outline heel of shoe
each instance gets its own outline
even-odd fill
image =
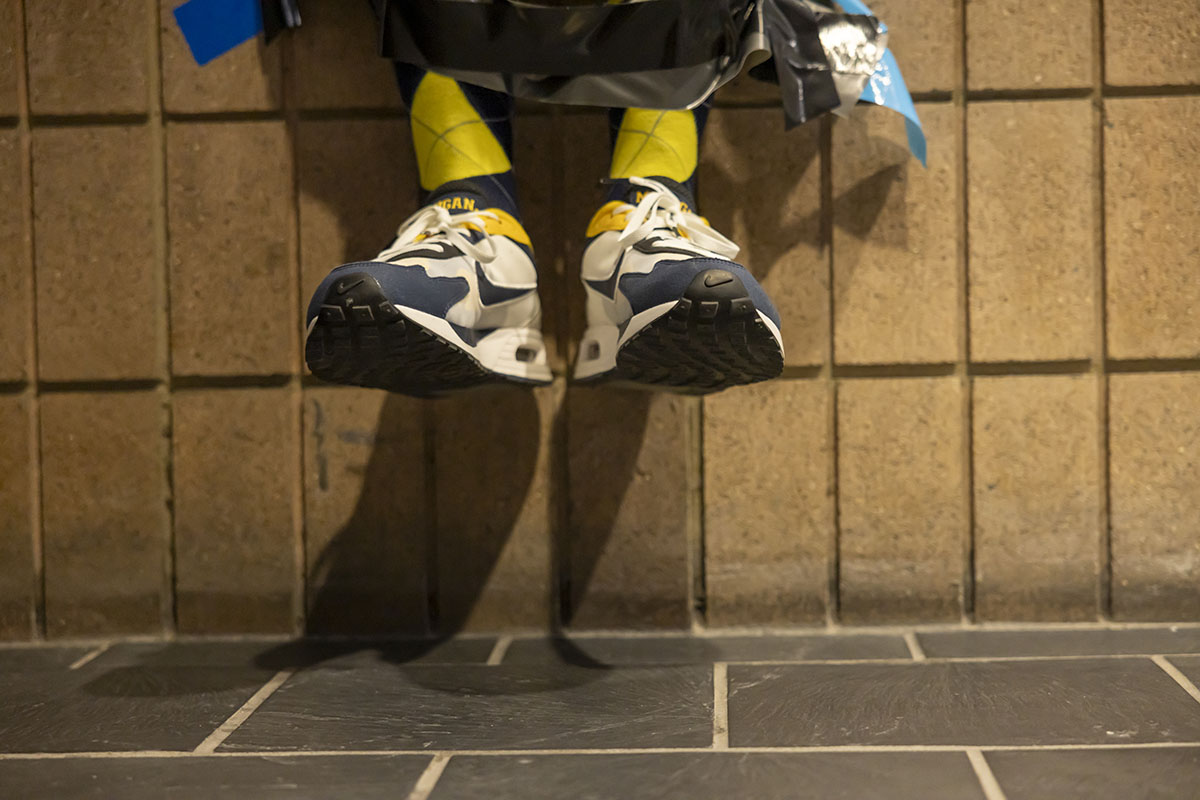
[[[501,328],[482,338],[476,346],[473,354],[483,367],[514,380],[545,385],[551,383],[552,377],[543,336],[540,331],[532,328]]]

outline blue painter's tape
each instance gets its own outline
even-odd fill
[[[174,16],[197,63],[203,65],[243,43],[256,37],[263,29],[260,0],[191,0],[174,9]]]
[[[904,116],[908,142],[912,155],[918,159],[923,166],[927,166],[927,142],[912,100],[893,54],[889,48],[884,54],[860,97],[860,101],[872,103],[889,108]],[[847,13],[873,15],[869,8],[859,0],[836,0]]]

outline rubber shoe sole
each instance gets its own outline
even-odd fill
[[[779,339],[754,304],[740,279],[728,270],[712,269],[697,274],[680,299],[617,347],[614,368],[580,382],[612,382],[688,394],[707,394],[735,386],[769,380],[782,374],[784,353]]]
[[[439,334],[429,327],[440,322],[449,329],[448,323],[430,315],[399,307],[386,298],[377,280],[367,273],[350,273],[330,287],[309,330],[305,347],[305,360],[312,373],[320,379],[332,383],[376,388],[409,395],[427,397],[497,383],[541,385],[549,381],[548,368],[543,376],[537,367],[544,366],[545,354],[539,332],[504,329],[488,334],[528,339],[527,347],[514,346],[508,369],[538,376],[515,375],[489,368],[469,351],[470,345],[449,340],[450,332]]]

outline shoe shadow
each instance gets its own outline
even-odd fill
[[[329,658],[368,650],[392,664],[438,663],[437,650],[463,632],[529,629],[547,632],[558,661],[600,673],[606,666],[572,641],[565,631],[585,607],[622,603],[607,571],[603,596],[593,596],[594,582],[611,545],[630,486],[652,478],[637,472],[653,398],[647,394],[599,389],[494,387],[428,401],[320,385],[305,379],[307,588],[305,635],[348,637],[337,642],[287,643],[258,656],[256,665],[277,670],[318,665]],[[416,173],[406,120],[347,114],[302,117],[294,141],[300,186],[302,301],[336,264],[373,256],[416,205]],[[531,167],[518,173],[525,209],[538,244],[539,265],[556,276],[543,286],[548,322],[561,343],[567,297],[582,308],[582,301],[560,274],[578,268],[570,254],[596,205],[589,193],[572,191],[560,172],[535,166],[548,153],[573,158],[547,114],[519,125],[518,160]],[[605,116],[596,114],[596,162],[607,159]],[[296,36],[314,35],[307,20]],[[570,680],[587,680],[585,669]],[[415,679],[433,670],[413,670]],[[343,68],[330,58],[329,70]],[[340,24],[328,17],[317,24]]]

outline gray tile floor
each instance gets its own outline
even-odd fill
[[[0,646],[0,797],[41,798],[488,798],[969,798],[1200,798],[1200,625],[839,631],[784,635],[676,636],[577,636],[571,639],[469,637],[440,642],[392,641],[287,642],[251,640]]]

